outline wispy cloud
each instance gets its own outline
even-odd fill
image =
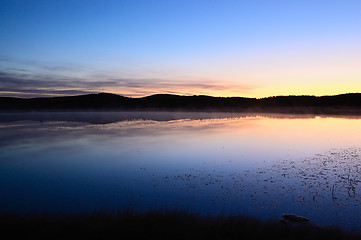
[[[25,59],[20,59],[12,56],[8,56],[0,55],[0,62],[4,66],[8,66],[0,68],[3,71],[7,71],[18,72],[34,70],[46,72],[47,71],[52,72],[56,71],[57,72],[77,72],[83,70],[89,70],[89,66],[83,65],[78,63],[70,62],[55,62],[41,61]]]
[[[151,77],[145,73],[140,72],[133,75],[103,71],[94,72],[94,69],[88,69],[70,63],[60,64],[45,63],[34,61],[21,60],[0,56],[0,62],[6,63],[0,69],[0,96],[31,97],[54,96],[73,95],[103,92],[109,92],[131,97],[139,97],[153,94],[162,93],[189,95],[197,95],[201,94],[222,96],[237,95],[251,91],[257,87],[249,84],[242,84],[220,80],[213,80],[194,77],[174,77],[158,73],[159,77]]]
[[[159,93],[166,93],[190,95],[199,94],[206,94],[211,95],[215,93],[222,95],[222,92],[228,93],[235,92],[241,93],[255,89],[254,86],[238,84],[233,84],[222,82],[193,80],[175,80],[153,79],[127,78],[114,78],[108,79],[99,77],[95,79],[69,77],[60,75],[38,75],[30,74],[26,72],[20,73],[0,72],[0,95],[5,96],[30,97],[45,96],[73,95],[99,92],[104,91],[116,93],[127,96],[137,97]]]

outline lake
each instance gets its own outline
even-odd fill
[[[43,212],[59,213],[90,212],[97,210],[115,211],[129,209],[138,212],[162,209],[175,209],[207,215],[245,215],[265,219],[280,219],[283,213],[294,214],[309,218],[313,223],[323,225],[335,225],[350,229],[361,228],[361,117],[295,115],[270,115],[226,113],[136,112],[107,112],[79,113],[0,113],[0,212],[14,211],[20,214]]]

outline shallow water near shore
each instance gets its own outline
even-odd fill
[[[160,209],[176,209],[208,215],[246,215],[264,219],[279,218],[285,213],[294,214],[309,218],[313,223],[323,225],[334,225],[350,229],[361,228],[361,131],[361,118],[351,118],[304,115],[268,115],[225,113],[134,113],[26,113],[0,114],[0,212],[13,211],[23,214],[30,212],[90,212],[94,210],[122,210],[129,208],[139,212]]]

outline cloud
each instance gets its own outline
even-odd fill
[[[126,96],[133,97],[137,97],[161,93],[166,93],[188,95],[198,95],[202,94],[211,95],[225,95],[234,93],[233,95],[253,90],[255,86],[243,84],[239,84],[222,81],[209,80],[193,78],[185,79],[140,78],[125,78],[100,74],[77,77],[70,76],[62,74],[36,74],[25,69],[17,68],[0,71],[0,96],[28,97],[55,96],[95,93],[103,91],[115,93]]]
[[[258,87],[250,84],[242,84],[223,80],[207,79],[191,76],[177,76],[165,70],[161,71],[154,69],[135,68],[120,67],[120,69],[107,71],[80,64],[67,62],[49,62],[33,60],[20,59],[10,56],[5,56],[0,54],[0,96],[29,97],[56,96],[85,94],[101,92],[109,92],[130,97],[138,97],[161,93],[188,95],[240,96],[243,93],[248,93]]]
[[[12,71],[16,72],[21,71],[29,71],[29,69],[35,70],[54,72],[52,71],[61,72],[77,72],[83,70],[89,70],[89,68],[91,67],[80,64],[72,62],[53,62],[22,59],[20,59],[15,57],[9,56],[0,55],[0,62],[1,62],[3,66],[8,66],[5,71]],[[4,67],[1,69],[4,70]]]

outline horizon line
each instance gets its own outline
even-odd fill
[[[29,99],[50,98],[56,98],[69,97],[73,97],[91,95],[108,94],[112,95],[116,95],[122,97],[134,99],[138,99],[159,95],[179,96],[182,97],[197,97],[201,96],[219,98],[241,98],[258,99],[262,99],[276,97],[330,97],[343,95],[356,94],[361,94],[361,92],[351,92],[343,93],[328,95],[309,95],[305,94],[295,95],[294,94],[288,95],[272,95],[265,97],[254,97],[232,96],[215,96],[202,94],[196,95],[184,95],[180,94],[162,93],[157,93],[140,97],[131,97],[122,95],[117,93],[105,92],[94,92],[92,93],[88,93],[72,95],[50,96],[29,97],[29,98],[20,97],[4,96],[0,96],[0,98],[10,98],[25,99]]]

